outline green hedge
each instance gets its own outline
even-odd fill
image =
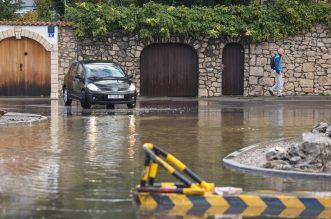
[[[269,39],[279,39],[288,35],[295,35],[306,32],[317,23],[327,23],[331,30],[331,9],[330,4],[317,4],[301,3],[295,0],[276,0],[274,3],[266,5],[253,4],[246,6],[243,5],[206,7],[196,6],[190,8],[182,6],[177,7],[158,4],[151,2],[146,4],[142,7],[137,7],[132,5],[128,7],[117,7],[106,5],[98,5],[87,3],[80,3],[73,7],[66,7],[65,20],[71,21],[76,31],[78,36],[103,36],[114,30],[122,30],[132,33],[137,33],[140,37],[145,38],[157,37],[168,38],[172,36],[187,36],[196,38],[202,36],[213,38],[220,38],[225,36],[245,38],[254,41],[261,41]]]

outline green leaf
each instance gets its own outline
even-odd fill
[[[269,38],[280,39],[287,35],[292,35],[301,34],[305,31],[310,30],[316,23],[326,23],[331,30],[331,8],[330,4],[316,3],[309,3],[309,1],[287,0],[276,0],[266,5],[256,4],[254,0],[251,5],[234,5],[230,6],[218,5],[214,7],[194,6],[190,8],[183,6],[168,6],[150,2],[146,3],[143,7],[137,7],[133,5],[126,7],[103,4],[79,3],[74,6],[66,8],[65,20],[72,22],[78,36],[103,36],[114,30],[123,30],[128,32],[137,34],[143,38],[159,38],[157,37],[169,38],[173,36],[203,37],[220,38],[228,36],[231,37],[241,37],[249,39],[256,42],[271,39]]]

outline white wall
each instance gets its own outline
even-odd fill
[[[58,28],[56,25],[54,28],[54,37],[50,37],[48,33],[48,26],[9,26],[3,25],[5,26],[0,26],[0,32],[13,29],[19,27],[26,30],[37,33],[40,35],[51,44],[57,44],[58,40]]]

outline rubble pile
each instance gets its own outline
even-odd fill
[[[4,115],[6,112],[7,111],[1,110],[0,111],[0,117]]]
[[[326,172],[331,171],[331,124],[324,122],[319,122],[314,126],[310,132],[302,134],[302,143],[293,143],[287,147],[278,147],[274,148],[266,153],[267,164],[266,162],[262,167],[267,168],[285,170],[303,171],[310,172]]]

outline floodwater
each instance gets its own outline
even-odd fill
[[[136,109],[130,110],[122,105],[110,110],[103,107],[95,107],[90,110],[83,110],[78,103],[74,102],[72,107],[64,107],[61,100],[37,99],[0,99],[0,108],[12,112],[23,112],[41,114],[50,118],[47,122],[23,127],[19,126],[0,127],[0,218],[153,218],[141,214],[135,209],[132,199],[132,191],[139,182],[144,165],[143,143],[149,142],[157,145],[175,156],[208,182],[213,182],[218,186],[242,187],[244,191],[266,190],[289,191],[296,190],[331,191],[331,183],[327,181],[270,177],[239,172],[223,167],[222,158],[234,151],[253,144],[286,137],[297,137],[306,132],[317,122],[331,119],[331,98],[326,98],[272,98],[259,98],[229,97],[227,98],[140,98]],[[159,169],[161,181],[176,181],[166,174]],[[159,218],[175,218],[167,215],[159,215]],[[202,218],[193,216],[188,218]]]

